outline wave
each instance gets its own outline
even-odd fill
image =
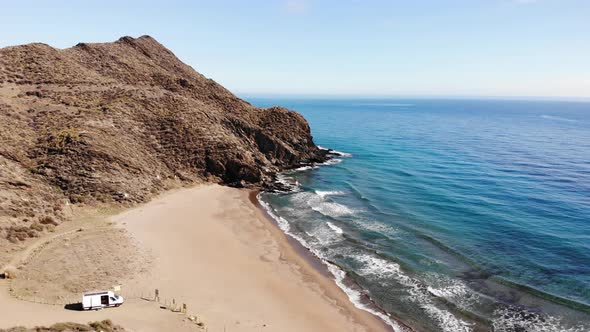
[[[274,219],[279,227],[284,233],[293,238],[303,245],[303,246],[311,251],[312,249],[305,239],[291,232],[291,227],[288,221],[282,217],[276,214],[270,205],[270,204],[265,201],[261,198],[261,192],[256,197],[258,201],[268,214],[270,216]],[[320,253],[316,254],[315,252],[313,253],[317,255]]]
[[[343,152],[335,150],[331,149],[333,150],[330,150],[330,153],[337,156],[349,158],[352,157],[352,154],[350,153]]]
[[[501,332],[523,331],[528,332],[581,332],[588,331],[588,326],[584,326],[580,325],[572,327],[565,327],[560,319],[554,316],[542,315],[533,312],[516,309],[511,307],[497,310],[494,312],[494,316],[492,323],[495,332]]]
[[[561,117],[557,116],[545,115],[541,115],[541,118],[552,120],[567,122],[579,122],[578,120]]]
[[[341,191],[326,191],[316,190],[315,192],[318,196],[322,197],[322,198],[327,196],[342,195],[345,193]]]
[[[316,205],[310,201],[310,206],[313,210],[322,214],[329,217],[339,217],[353,214],[354,210],[342,204],[331,202],[321,202]]]
[[[282,186],[288,190],[288,192],[296,192],[300,190],[300,186],[299,182],[291,177],[279,173],[276,178],[276,182],[280,183]]]
[[[339,227],[330,222],[327,222],[328,227],[332,229],[335,232],[340,235],[342,235],[344,233],[342,229],[342,228]]]
[[[309,166],[304,166],[297,168],[294,169],[294,171],[304,171],[314,169],[319,167],[317,166],[311,166],[307,165]]]
[[[374,309],[362,302],[362,295],[363,295],[360,291],[347,286],[344,282],[346,278],[346,272],[341,269],[335,265],[330,263],[326,261],[323,261],[326,266],[333,276],[338,287],[342,289],[348,297],[350,301],[356,307],[363,310],[368,312],[380,318],[381,319],[396,332],[409,332],[409,330],[401,326],[393,320],[385,313]]]
[[[421,308],[433,319],[437,322],[442,331],[447,332],[468,332],[472,331],[468,323],[458,318],[450,312],[437,307],[434,303],[430,294],[421,282],[403,273],[399,264],[377,257],[366,254],[354,256],[354,259],[363,265],[358,271],[362,275],[375,277],[379,279],[393,279],[407,288],[410,295],[409,299],[417,304]]]
[[[380,318],[381,319],[396,332],[411,332],[407,329],[402,327],[383,312],[374,309],[362,302],[362,293],[359,291],[345,285],[344,281],[347,273],[334,264],[328,262],[327,258],[314,248],[303,238],[297,235],[292,232],[288,221],[275,213],[271,206],[261,198],[261,193],[256,196],[258,201],[272,219],[273,218],[279,227],[284,233],[297,241],[319,259],[328,269],[333,276],[337,286],[343,290],[353,305],[360,309],[368,312]]]
[[[489,278],[498,283],[509,287],[532,295],[542,299],[568,307],[572,309],[578,310],[583,312],[590,313],[590,307],[587,303],[580,302],[563,297],[558,296],[521,283],[516,282],[504,277],[500,276],[493,276]]]
[[[317,164],[317,165],[328,166],[337,164],[342,162],[344,160],[337,158],[331,158],[333,159],[328,159],[328,160],[322,163]]]
[[[329,152],[327,153],[329,154],[344,157],[352,157],[352,154],[350,153],[340,151],[328,148],[323,147],[319,145],[316,146],[321,150]]]
[[[309,192],[299,192],[293,196],[294,203],[298,206],[302,206],[305,204],[313,210],[322,214],[328,217],[335,218],[354,214],[355,210],[343,204],[338,203],[325,200],[328,195],[321,193],[320,194]]]
[[[440,306],[445,303],[464,312],[471,312],[474,307],[483,304],[481,295],[469,287],[464,281],[448,277],[435,272],[424,275],[419,279],[411,276],[397,263],[372,253],[362,252],[348,252],[346,255],[358,263],[353,273],[386,285],[392,281],[402,286],[408,295],[405,299],[418,308],[437,325],[440,331],[449,332],[472,332],[475,327],[447,308]],[[330,261],[330,251],[324,250],[336,242],[343,241],[343,230],[332,222],[326,222],[306,233],[310,240],[297,234],[291,227],[290,222],[278,215],[269,203],[265,202],[259,194],[256,198],[285,234],[294,239],[320,259],[333,276],[336,283],[347,295],[349,299],[355,306],[380,318],[395,331],[404,332],[408,331],[405,327],[397,322],[390,314],[383,311],[368,297],[368,293],[355,283],[348,282],[348,273]],[[517,330],[525,332],[578,332],[587,331],[586,327],[565,327],[558,318],[530,313],[521,307],[504,306],[502,310],[497,310],[488,322],[493,325],[494,331],[509,332]],[[335,191],[320,191],[320,194],[307,192],[296,193],[299,204],[304,203],[311,198],[321,201],[320,195],[328,196],[342,193]]]
[[[473,306],[481,301],[481,296],[468,287],[464,282],[459,280],[450,278],[436,273],[431,273],[426,276],[428,285],[427,290],[430,294],[438,298],[440,298],[453,304],[463,310],[470,311]]]

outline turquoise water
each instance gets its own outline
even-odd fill
[[[295,189],[289,193],[265,193],[259,197],[286,231],[327,262],[341,286],[358,306],[377,313],[399,331],[406,325],[420,331],[590,331],[590,103],[576,102],[478,100],[379,100],[273,99],[249,98],[250,103],[263,107],[281,105],[300,112],[310,123],[316,144],[345,153],[327,165],[287,172],[280,178]]]

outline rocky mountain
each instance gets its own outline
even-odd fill
[[[0,49],[0,236],[15,242],[35,234],[64,218],[64,205],[85,202],[118,202],[131,204],[144,201],[174,183],[217,182],[238,187],[270,187],[276,172],[304,164],[325,161],[325,153],[314,145],[307,121],[298,113],[279,107],[264,109],[256,108],[182,62],[170,51],[148,35],[137,38],[125,37],[111,43],[82,43],[67,49],[58,49],[38,43]]]

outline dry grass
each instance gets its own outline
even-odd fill
[[[117,325],[115,325],[109,320],[102,320],[104,321],[91,322],[87,324],[71,323],[73,322],[58,323],[54,324],[49,327],[33,327],[35,328],[16,327],[5,330],[0,328],[0,332],[80,332],[84,331],[119,332],[123,332],[126,330]]]
[[[147,270],[149,263],[148,258],[130,238],[124,230],[112,227],[100,227],[93,229],[85,229],[57,239],[50,243],[18,270],[18,277],[13,282],[13,293],[20,297],[42,299],[50,303],[59,302],[67,298],[77,298],[83,292],[100,289],[109,289],[115,285],[125,285],[129,278]]]

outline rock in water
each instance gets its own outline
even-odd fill
[[[308,123],[300,114],[280,107],[260,109],[237,97],[214,81],[203,76],[181,61],[171,52],[150,36],[143,36],[138,38],[124,37],[112,43],[81,43],[69,49],[58,49],[38,43],[0,49],[0,221],[32,221],[45,216],[63,217],[63,207],[70,203],[99,201],[140,202],[165,189],[171,180],[189,183],[206,180],[233,186],[256,187],[270,186],[275,172],[302,164],[325,161],[326,155],[313,142]]]

